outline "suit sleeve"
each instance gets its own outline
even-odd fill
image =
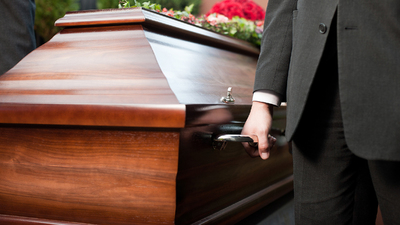
[[[261,45],[260,54],[257,65],[256,76],[254,87],[254,91],[263,90],[268,90],[277,93],[282,100],[284,101],[286,97],[286,86],[291,54],[292,44],[292,29],[293,11],[296,10],[297,0],[269,0],[265,19],[263,36]]]

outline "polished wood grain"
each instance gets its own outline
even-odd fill
[[[218,224],[222,225],[227,224],[234,224],[241,220],[245,217],[258,210],[262,207],[273,202],[289,192],[293,189],[293,175],[290,176],[275,183],[262,190],[251,195],[215,213],[205,217],[191,224],[193,225]]]
[[[16,216],[4,215],[0,215],[0,224],[15,225],[91,225],[93,224],[83,223],[60,221],[54,220],[42,219],[27,217]]]
[[[286,193],[292,189],[292,163],[287,144],[277,145],[268,161],[248,157],[240,143],[229,143],[224,151],[216,151],[212,144],[212,135],[222,132],[241,132],[237,125],[245,122],[250,108],[256,63],[259,50],[248,43],[212,32],[190,24],[144,9],[125,9],[68,13],[55,24],[66,27],[47,43],[31,53],[12,69],[0,77],[0,220],[5,224],[69,224],[73,223],[106,224],[185,224],[196,223],[215,224],[234,223]],[[277,137],[285,125],[286,108],[282,107],[275,112],[273,124]],[[226,96],[228,87],[232,87],[235,103],[227,104],[220,102],[221,96]]]
[[[55,22],[55,26],[61,26],[59,27],[70,26],[82,26],[93,25],[108,24],[106,25],[115,24],[138,23],[146,21],[143,14],[140,9],[130,9],[114,9],[96,10],[92,10],[73,12],[67,12],[63,18],[61,18]]]
[[[0,77],[0,105],[0,123],[83,125],[154,127],[183,127],[185,117],[184,106],[180,105],[158,65],[157,61],[140,25],[114,26],[79,28],[69,28],[56,35],[52,40],[31,53],[12,69]]]
[[[157,33],[157,30],[148,29],[145,33],[146,37],[151,45],[160,67],[169,82],[171,88],[174,92],[180,103],[189,104],[225,104],[220,101],[221,97],[227,96],[227,88],[232,87],[232,94],[235,99],[235,105],[240,104],[250,105],[252,101],[252,96],[257,60],[256,56],[243,55],[238,53],[177,38],[170,37]]]
[[[228,49],[231,51],[238,51],[246,54],[257,55],[259,54],[259,50],[250,43],[214,32],[179,20],[153,11],[142,8],[129,8],[125,9],[117,9],[95,10],[79,12],[70,12],[55,22],[56,26],[64,27],[73,26],[86,26],[104,24],[140,24],[146,27],[154,28],[158,30],[166,31],[170,35],[174,35],[183,38],[189,38],[193,41],[200,42],[204,44],[218,47]]]
[[[232,126],[237,126],[239,121],[244,122],[251,106],[239,105],[234,105],[226,107],[204,107],[204,105],[188,106],[188,113],[194,114],[189,121],[191,125],[181,130],[180,140],[179,163],[177,181],[177,201],[176,224],[232,224],[244,218],[277,198],[287,193],[293,189],[292,166],[292,160],[288,144],[277,145],[273,148],[269,159],[265,161],[258,158],[252,158],[247,155],[241,143],[228,143],[226,148],[221,150],[214,149],[212,145],[212,135],[231,130],[236,133],[241,130],[226,128],[230,122]],[[282,115],[287,110],[283,107],[278,109],[272,126],[276,128],[284,128],[286,120]],[[284,138],[277,129],[272,134],[279,139]]]
[[[41,103],[35,104],[30,104],[2,103],[0,109],[0,123],[27,124],[42,124],[65,125],[79,125],[102,126],[142,127],[159,127],[163,128],[167,127],[174,128],[182,127],[184,123],[184,115],[185,106],[176,104],[172,105],[162,104],[164,105],[148,104],[122,105],[94,105],[88,104],[84,105],[74,104],[45,104]]]
[[[50,127],[14,126],[0,126],[0,214],[68,221],[72,221],[99,224],[173,224],[175,212],[175,186],[178,158],[179,132],[167,130],[144,130],[126,129],[120,130],[110,129]]]

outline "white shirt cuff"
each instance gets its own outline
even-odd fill
[[[281,105],[281,101],[280,97],[276,92],[268,90],[258,90],[253,93],[253,99],[251,100],[255,101],[262,102],[276,106],[280,106]]]

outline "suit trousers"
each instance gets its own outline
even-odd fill
[[[340,225],[345,224],[360,224],[364,225],[375,224],[378,202],[380,206],[385,225],[400,224],[400,162],[366,160],[357,156],[347,146],[343,128],[338,80],[337,50],[335,20],[334,20],[328,40],[308,97],[305,109],[293,139],[294,183],[295,220],[297,225],[324,224]]]

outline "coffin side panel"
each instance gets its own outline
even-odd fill
[[[249,112],[250,106],[215,107],[190,106],[188,112],[192,114],[190,122],[192,126],[182,129],[180,139],[179,166],[177,180],[177,203],[176,224],[232,224],[242,219],[285,194],[293,189],[292,177],[292,157],[289,151],[289,147],[278,129],[271,132],[278,140],[276,145],[271,151],[270,158],[264,161],[258,157],[252,158],[246,153],[241,143],[228,142],[225,148],[213,148],[213,135],[221,132],[226,134],[230,130],[237,134],[241,129],[231,129],[238,126],[238,121],[244,122],[247,117],[237,117],[245,111]],[[272,127],[276,128],[284,128],[286,120],[284,107],[276,110]],[[231,120],[236,119],[236,123],[224,124]],[[209,123],[217,119],[221,122]]]
[[[94,225],[92,224],[84,223],[80,223],[63,221],[51,220],[47,219],[43,219],[27,217],[16,216],[4,215],[0,215],[0,224],[9,225]]]
[[[0,214],[65,221],[71,221],[98,224],[173,224],[175,212],[175,182],[177,170],[179,132],[167,130],[137,130],[127,129],[123,130],[105,129],[34,127],[29,126],[13,127],[3,125],[0,130]]]

